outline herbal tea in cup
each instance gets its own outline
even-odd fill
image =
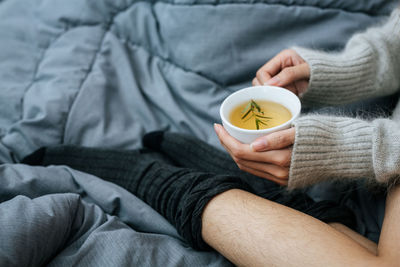
[[[288,121],[293,117],[290,111],[282,105],[275,102],[264,100],[256,100],[252,99],[239,105],[231,111],[229,118],[229,122],[236,126],[240,128],[251,130],[255,130],[266,129],[278,126]]]
[[[220,116],[224,127],[231,136],[243,143],[249,144],[259,137],[264,136],[272,132],[289,128],[291,127],[294,120],[299,116],[301,108],[301,103],[297,96],[288,90],[283,88],[271,86],[256,86],[242,89],[233,93],[226,98],[221,105],[220,110]]]

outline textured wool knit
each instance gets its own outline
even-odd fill
[[[400,174],[400,115],[400,109],[398,104],[391,118],[377,119],[372,121],[343,117],[334,117],[318,115],[307,115],[300,118],[295,122],[296,132],[289,178],[289,189],[304,187],[324,180],[341,179],[356,179],[363,178],[383,184],[391,184],[399,180]],[[400,9],[396,9],[383,25],[369,29],[365,32],[354,35],[341,53],[327,53],[298,47],[294,48],[298,53],[309,64],[311,73],[308,91],[302,97],[302,103],[314,105],[336,105],[391,94],[400,89]]]

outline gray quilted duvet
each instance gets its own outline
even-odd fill
[[[121,188],[93,176],[63,167],[30,167],[17,163],[25,156],[42,146],[61,144],[72,144],[88,146],[103,146],[121,149],[137,148],[144,133],[162,129],[190,134],[218,147],[211,123],[219,121],[218,106],[226,96],[237,89],[248,86],[258,68],[280,50],[295,45],[327,50],[339,50],[352,34],[380,21],[388,15],[396,1],[361,0],[163,0],[155,1],[109,0],[0,0],[0,164],[0,266],[230,266],[229,262],[215,252],[196,252],[189,248],[162,217],[141,201]]]

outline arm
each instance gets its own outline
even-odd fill
[[[295,123],[296,129],[296,135],[289,175],[289,188],[307,186],[324,180],[337,179],[350,179],[365,178],[371,181],[383,184],[389,184],[397,182],[400,175],[400,126],[399,122],[386,119],[381,119],[371,122],[348,118],[312,115],[302,117]],[[310,75],[309,87],[303,98],[303,102],[315,104],[340,104],[376,96],[391,94],[400,88],[400,9],[396,9],[386,24],[378,28],[372,28],[364,33],[356,35],[351,39],[342,53],[338,54],[329,54],[298,48],[296,50],[310,66]]]
[[[349,118],[313,115],[301,118],[295,123],[296,131],[296,136],[293,148],[292,158],[289,175],[289,188],[303,187],[326,180],[337,179],[346,180],[364,178],[372,182],[376,182],[387,185],[397,182],[400,176],[400,126],[397,122],[387,119],[378,119],[371,122]]]
[[[305,186],[328,179],[337,178],[346,179],[365,178],[383,183],[392,183],[396,176],[400,176],[400,160],[397,160],[400,150],[397,140],[400,140],[400,128],[395,122],[388,120],[378,120],[371,123],[359,120],[347,118],[312,116],[305,116],[296,121],[296,138],[291,155],[289,146],[294,142],[294,133],[284,131],[265,136],[255,141],[251,146],[239,144],[220,128],[215,128],[221,142],[241,169],[256,175],[285,185],[289,182],[289,188]],[[266,83],[271,85],[284,86],[298,94],[304,93],[304,87],[309,87],[302,100],[314,104],[337,104],[370,97],[392,93],[400,87],[400,9],[396,9],[392,14],[387,23],[380,28],[372,28],[365,33],[354,36],[349,42],[344,51],[339,54],[329,54],[296,48],[307,63],[292,50],[285,50],[263,66],[258,72],[253,84],[258,85]],[[283,136],[291,142],[280,142]],[[307,80],[311,69],[311,76],[309,84]],[[281,159],[277,163],[276,158]]]
[[[236,265],[241,266],[397,266],[400,259],[399,248],[400,229],[397,224],[400,219],[400,187],[395,187],[389,193],[386,203],[385,216],[378,246],[349,229],[339,225],[331,224],[332,227],[304,214],[270,201],[240,190],[229,190],[213,198],[205,207],[202,217],[202,236],[204,240]]]
[[[287,185],[291,189],[303,187],[327,180],[338,179],[344,180],[359,179],[366,179],[371,183],[377,183],[388,185],[399,182],[400,176],[400,123],[387,119],[378,119],[371,122],[351,118],[315,115],[299,118],[295,124],[295,128],[273,133],[259,139],[251,145],[242,144],[230,136],[220,125],[216,125],[216,131],[221,142],[240,169],[282,185]],[[289,146],[293,143],[293,151]]]
[[[339,53],[330,53],[318,52],[302,48],[293,48],[307,63],[310,67],[310,74],[309,87],[303,97],[303,102],[310,104],[337,105],[352,102],[363,99],[391,94],[400,88],[400,9],[396,9],[392,14],[388,21],[382,27],[371,28],[363,33],[354,35],[349,41],[343,51]]]
[[[387,95],[395,92],[400,86],[400,8],[394,10],[388,21],[382,27],[371,28],[366,32],[355,35],[351,38],[342,52],[338,53],[328,53],[297,47],[283,51],[276,56],[259,69],[253,81],[253,85],[261,85],[265,84],[283,87],[288,89],[302,97],[302,103],[310,105],[331,105],[342,104],[373,97]]]

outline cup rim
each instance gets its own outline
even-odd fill
[[[241,131],[244,133],[254,134],[255,133],[268,133],[272,131],[277,130],[286,126],[291,123],[299,116],[301,108],[301,104],[299,98],[294,93],[287,89],[281,87],[273,86],[269,86],[263,85],[265,86],[253,86],[244,88],[237,91],[231,94],[227,97],[225,98],[220,107],[220,116],[224,124],[226,124],[230,127],[236,130]],[[243,91],[252,90],[255,88],[261,88],[259,87],[267,88],[274,90],[279,90],[279,91],[283,90],[290,95],[292,95],[299,103],[299,110],[296,111],[296,114],[292,114],[292,118],[284,123],[281,124],[270,128],[258,130],[254,130],[241,128],[234,125],[226,118],[225,117],[223,113],[224,108],[230,99]],[[285,108],[289,108],[288,107],[281,103],[277,103],[285,106]],[[273,102],[275,102],[272,100],[268,100]]]

